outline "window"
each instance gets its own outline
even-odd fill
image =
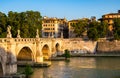
[[[105,18],[108,18],[108,16],[105,16]]]
[[[50,30],[50,28],[44,28],[44,30]]]
[[[50,34],[48,32],[44,32],[45,36],[48,36]]]
[[[117,16],[120,18],[120,15]]]
[[[112,15],[110,15],[109,18],[112,18]]]

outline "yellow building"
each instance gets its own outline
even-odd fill
[[[67,26],[67,21],[64,17],[63,19],[53,18],[43,17],[42,24],[42,37],[50,37],[61,38],[59,37],[63,36],[63,28]]]
[[[103,15],[101,19],[98,20],[103,21],[104,21],[108,22],[109,26],[108,28],[110,32],[111,31],[113,30],[113,25],[114,21],[112,21],[116,18],[120,18],[120,11],[117,12],[119,13],[111,13]]]

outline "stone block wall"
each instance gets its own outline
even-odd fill
[[[90,53],[92,53],[96,52],[96,46],[97,42],[96,41],[92,42],[94,41],[85,41],[78,39],[65,39],[63,43],[63,46],[64,50],[67,49],[71,51],[74,50],[80,50],[78,51],[83,50],[85,50]]]
[[[120,41],[101,41],[97,43],[97,52],[120,52]]]

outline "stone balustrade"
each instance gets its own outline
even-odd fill
[[[0,38],[0,43],[2,43],[7,42],[7,38]]]
[[[36,38],[14,38],[14,41],[17,42],[35,42],[36,40]]]

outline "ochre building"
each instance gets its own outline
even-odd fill
[[[54,38],[58,38],[62,36],[63,36],[63,30],[67,25],[67,20],[65,18],[61,19],[55,18],[43,17],[42,24],[42,37],[45,38],[51,37]]]
[[[103,15],[101,19],[98,20],[103,21],[104,21],[108,22],[109,26],[108,28],[110,32],[111,31],[113,30],[113,25],[115,17],[116,18],[120,18],[120,11],[119,9],[118,13],[111,13]]]

